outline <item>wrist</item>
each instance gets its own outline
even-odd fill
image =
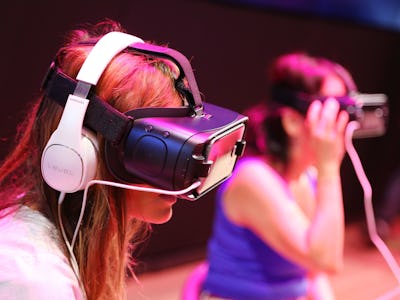
[[[317,167],[317,172],[318,180],[324,180],[335,179],[340,178],[340,165],[334,164],[325,164]]]

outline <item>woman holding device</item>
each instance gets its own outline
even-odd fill
[[[334,294],[329,284],[328,275],[341,269],[343,261],[344,219],[340,167],[345,152],[344,135],[349,116],[346,111],[342,111],[335,97],[347,95],[356,89],[349,73],[342,66],[323,58],[313,57],[303,53],[291,53],[277,57],[270,69],[270,82],[272,89],[271,102],[258,104],[248,110],[249,124],[247,135],[247,155],[238,163],[233,175],[218,192],[213,232],[209,242],[207,263],[209,267],[202,289],[201,299],[220,299],[251,300],[334,299]],[[296,95],[307,96],[305,113],[295,106]],[[322,96],[329,96],[326,101],[313,101]]]

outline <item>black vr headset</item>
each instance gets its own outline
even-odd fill
[[[86,136],[84,128],[102,135],[105,140],[105,162],[112,175],[121,182],[129,184],[145,183],[160,189],[178,191],[186,188],[196,182],[201,182],[198,187],[179,197],[191,200],[195,200],[217,186],[230,176],[238,158],[243,154],[245,145],[244,136],[247,118],[231,110],[207,103],[203,103],[189,62],[186,57],[173,49],[147,44],[134,36],[119,32],[111,32],[96,42],[88,42],[93,48],[84,63],[76,79],[71,78],[65,74],[53,63],[43,83],[43,90],[46,96],[65,107],[58,129],[52,134],[59,137],[51,138],[42,155],[42,173],[45,180],[54,189],[65,192],[74,192],[85,188],[86,184],[96,176],[93,170],[86,174],[86,166],[71,167],[71,161],[85,161],[85,154],[78,153],[83,145],[63,145],[66,132],[75,130],[62,124],[71,123],[70,119],[78,119],[72,126],[78,129],[79,135]],[[188,106],[173,108],[141,108],[121,113],[93,93],[93,89],[105,68],[114,56],[125,50],[152,57],[158,57],[170,60],[178,66],[180,74],[175,83],[177,89],[188,102]],[[67,159],[65,153],[67,148],[73,150],[73,158]],[[184,78],[187,82],[188,89],[183,83]],[[74,106],[83,106],[75,110]],[[68,118],[67,110],[71,111]]]
[[[348,95],[338,97],[334,97],[339,102],[341,110],[346,110],[349,114],[350,120],[359,122],[359,128],[354,131],[353,138],[361,138],[376,137],[385,134],[388,122],[389,110],[387,103],[387,96],[384,94],[371,94],[352,92]],[[332,97],[328,97],[316,95],[311,95],[306,93],[294,91],[285,87],[276,86],[272,88],[272,97],[273,101],[286,106],[292,107],[304,115],[305,115],[312,101],[317,100],[323,102],[327,99]]]

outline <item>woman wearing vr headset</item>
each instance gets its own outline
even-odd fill
[[[348,113],[339,109],[339,104],[334,97],[346,95],[356,88],[349,73],[342,67],[326,59],[313,57],[302,53],[291,53],[277,57],[270,69],[270,82],[274,91],[273,101],[256,105],[244,113],[249,117],[246,156],[239,161],[232,176],[218,191],[213,233],[209,241],[207,262],[209,267],[203,286],[202,299],[264,299],[335,299],[327,275],[341,269],[344,238],[344,220],[340,168],[345,151],[344,144],[344,134],[349,118]],[[276,95],[276,89],[281,89],[281,93],[306,93],[311,104],[305,114],[294,108],[288,99],[281,101]],[[317,96],[333,96],[326,101],[314,101]]]
[[[125,284],[128,269],[132,271],[133,262],[130,256],[135,246],[144,239],[149,231],[149,223],[165,223],[171,218],[175,196],[123,189],[102,185],[94,185],[89,189],[85,211],[73,249],[63,241],[63,229],[70,241],[78,222],[82,204],[83,190],[66,194],[61,208],[58,204],[60,192],[46,184],[41,173],[42,153],[51,135],[56,129],[64,108],[56,102],[42,94],[19,129],[19,138],[15,148],[3,162],[0,169],[1,194],[0,213],[0,299],[15,299],[123,299],[125,295]],[[119,111],[124,112],[141,107],[179,107],[185,104],[185,99],[175,86],[175,80],[178,76],[179,70],[171,60],[121,50],[111,61],[101,76],[94,90],[95,94]],[[55,61],[59,70],[74,79],[92,48],[95,41],[111,31],[125,32],[119,23],[107,20],[97,24],[72,31],[68,35],[64,46],[58,51]],[[115,181],[105,165],[103,137],[98,134],[89,138],[98,158],[95,166],[96,178]],[[69,261],[71,254],[76,260]]]

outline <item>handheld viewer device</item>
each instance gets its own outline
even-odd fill
[[[275,101],[291,107],[297,110],[303,114],[306,114],[308,108],[312,101],[319,100],[322,102],[329,98],[335,98],[340,104],[342,110],[346,110],[349,114],[350,120],[358,121],[359,127],[354,131],[353,138],[364,138],[381,136],[386,132],[389,114],[389,110],[387,102],[387,96],[381,93],[371,94],[365,93],[351,92],[349,95],[337,97],[328,97],[316,95],[311,95],[306,93],[296,92],[289,89],[281,88],[278,87],[273,89],[272,96]]]

